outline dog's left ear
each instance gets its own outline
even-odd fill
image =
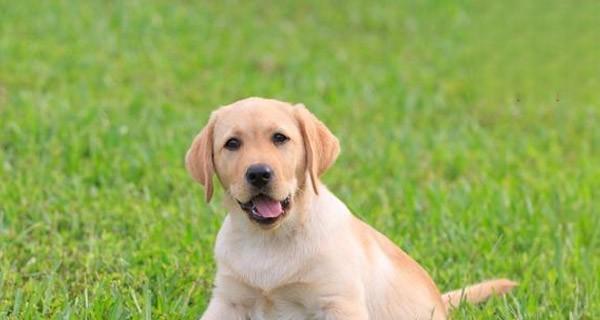
[[[302,104],[298,104],[294,106],[297,120],[304,140],[304,144],[306,155],[306,160],[307,170],[310,176],[313,189],[316,195],[318,193],[318,179],[335,161],[340,152],[340,148],[338,140],[324,124],[319,120]]]
[[[213,112],[207,124],[195,138],[187,152],[185,160],[186,167],[190,175],[197,181],[205,187],[205,196],[207,203],[211,200],[213,193],[213,184],[212,180],[214,172],[213,151],[213,135],[215,119],[215,116]]]

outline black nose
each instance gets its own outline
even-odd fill
[[[259,188],[263,187],[268,184],[271,180],[273,173],[271,167],[265,164],[254,164],[249,167],[246,172],[246,181],[255,187]]]

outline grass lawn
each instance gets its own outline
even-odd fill
[[[185,151],[213,108],[247,96],[257,95],[304,103],[341,138],[342,155],[323,180],[360,217],[383,232],[426,267],[442,291],[491,277],[508,277],[521,283],[513,295],[478,306],[463,306],[454,313],[454,319],[599,319],[600,309],[600,4],[589,1],[417,1],[411,4],[389,1],[368,4],[364,1],[253,2],[215,1],[0,1],[0,319],[107,319],[117,318],[194,319],[200,316],[209,298],[215,268],[211,247],[225,213],[220,206],[221,190],[213,203],[204,204],[202,189],[189,178],[182,163]]]

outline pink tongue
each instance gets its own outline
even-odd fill
[[[280,202],[271,199],[265,198],[258,198],[260,199],[255,199],[254,203],[256,207],[256,211],[257,211],[259,215],[265,218],[273,218],[277,217],[283,213],[283,210]]]

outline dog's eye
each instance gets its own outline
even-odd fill
[[[272,136],[272,140],[275,145],[280,145],[288,141],[289,139],[288,137],[280,133],[276,133]]]
[[[241,142],[239,139],[235,138],[231,138],[229,139],[228,139],[224,146],[227,149],[231,151],[234,151],[240,148],[241,144]]]

